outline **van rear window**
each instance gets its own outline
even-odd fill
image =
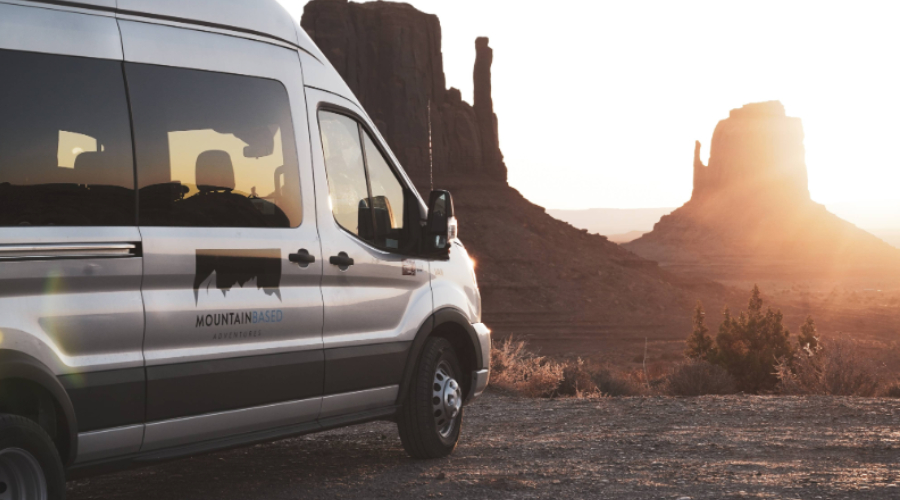
[[[298,163],[287,91],[281,83],[273,80],[195,70],[126,63],[126,72],[133,112],[139,192],[139,224],[143,226],[240,227],[288,228],[298,226],[302,218]]]
[[[127,100],[120,62],[0,50],[0,202],[0,226],[134,226],[136,209],[133,155]]]

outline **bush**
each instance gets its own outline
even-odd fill
[[[850,339],[843,338],[826,341],[820,341],[815,348],[807,347],[800,350],[790,359],[782,360],[775,368],[779,380],[778,391],[783,394],[800,395],[828,395],[873,397],[878,395],[884,381],[884,370],[862,352],[858,342]]]
[[[551,397],[558,394],[558,390],[563,379],[563,366],[544,357],[538,356],[526,349],[526,343],[522,341],[515,342],[511,339],[507,339],[497,348],[493,348],[491,352],[491,386],[530,397]]]
[[[598,389],[586,364],[581,358],[564,364],[563,371],[563,377],[558,388],[559,395],[580,397],[598,393]]]
[[[689,359],[673,367],[665,384],[665,392],[670,395],[679,396],[724,395],[737,393],[735,380],[724,368],[699,359]]]
[[[710,340],[704,320],[702,305],[698,304],[693,316],[694,330],[688,340],[686,353],[689,358],[708,361],[725,369],[733,378],[739,390],[751,393],[767,392],[773,390],[778,382],[775,372],[775,366],[779,359],[791,357],[790,333],[783,325],[783,314],[779,311],[774,311],[770,308],[763,310],[763,302],[758,286],[754,286],[747,312],[741,312],[738,317],[733,317],[727,307],[714,342]],[[808,331],[814,332],[814,325],[810,318],[804,328],[804,333]]]
[[[636,377],[631,377],[626,374],[618,373],[607,367],[605,367],[592,372],[591,377],[600,394],[612,397],[637,396],[646,392],[640,382]]]
[[[888,387],[885,391],[884,396],[890,398],[900,398],[900,381],[898,381]]]

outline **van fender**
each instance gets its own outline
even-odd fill
[[[68,434],[67,447],[61,453],[61,458],[64,465],[70,465],[77,455],[78,437],[77,421],[73,405],[61,383],[48,367],[35,358],[21,352],[7,349],[0,349],[0,381],[15,379],[28,381],[41,387],[52,396],[63,414]]]
[[[460,327],[467,333],[475,355],[475,367],[483,366],[484,355],[475,329],[461,311],[451,307],[447,307],[437,311],[426,319],[417,332],[409,351],[399,390],[397,402],[398,406],[404,404],[408,394],[409,386],[418,363],[419,358],[426,342],[430,336],[442,326],[449,324]],[[471,374],[463,374],[467,378]]]

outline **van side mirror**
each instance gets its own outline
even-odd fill
[[[458,228],[452,197],[449,191],[441,190],[436,190],[431,192],[429,199],[429,209],[426,230],[426,242],[430,250],[444,254],[449,254],[450,241],[458,237]]]

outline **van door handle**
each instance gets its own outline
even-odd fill
[[[341,252],[336,256],[331,256],[329,260],[330,264],[337,266],[342,270],[345,270],[351,266],[355,263],[353,258],[350,258],[346,252]]]
[[[315,256],[310,254],[306,249],[300,249],[297,253],[293,253],[288,255],[288,259],[290,262],[298,264],[301,267],[305,268],[309,266],[309,264],[314,263],[316,260]]]

